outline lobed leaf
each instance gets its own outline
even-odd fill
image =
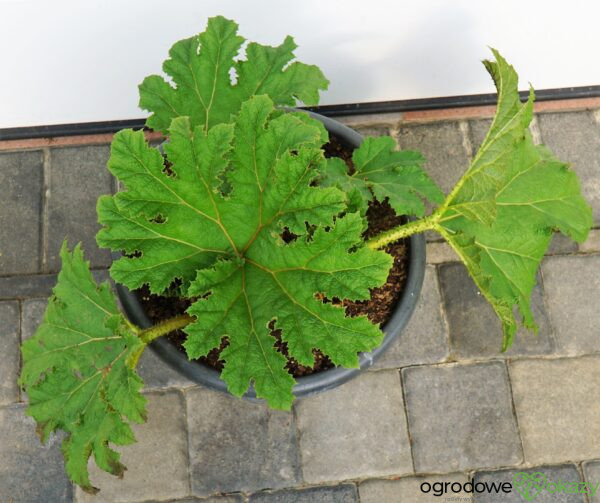
[[[145,344],[136,337],[119,311],[108,283],[96,286],[79,244],[70,254],[65,242],[61,248],[62,268],[41,324],[32,338],[22,344],[23,366],[19,382],[30,398],[27,413],[35,419],[43,441],[55,430],[62,429],[68,433],[62,445],[68,475],[87,492],[98,492],[90,483],[87,466],[89,457],[93,455],[97,465],[111,474],[122,476],[125,468],[119,461],[119,454],[108,445],[127,445],[135,441],[129,422],[142,423],[146,417],[146,400],[140,392],[143,382],[135,372],[135,363]]]
[[[252,98],[242,109],[235,124],[217,125],[206,132],[200,125],[193,130],[187,117],[176,118],[171,126],[170,142],[165,148],[172,174],[167,173],[159,150],[148,145],[142,131],[122,130],[114,136],[108,168],[123,184],[125,190],[113,196],[101,196],[97,206],[99,222],[105,226],[97,234],[98,245],[135,255],[112,262],[111,277],[132,289],[148,284],[152,292],[161,293],[178,277],[187,286],[198,270],[212,265],[219,258],[239,255],[258,229],[270,224],[285,225],[298,234],[306,233],[305,220],[314,224],[331,223],[334,215],[344,209],[345,197],[339,190],[311,188],[310,183],[316,176],[315,166],[324,161],[320,149],[325,133],[323,127],[304,113],[278,114],[267,96]],[[224,194],[219,187],[227,172],[227,185],[233,186],[233,194]]]
[[[558,231],[580,242],[584,241],[592,224],[591,209],[582,196],[577,176],[567,165],[555,159],[545,147],[535,145],[527,128],[532,118],[534,94],[532,89],[526,103],[521,105],[518,93],[516,71],[493,49],[496,62],[486,61],[485,65],[492,76],[498,90],[498,109],[489,131],[470,167],[435,215],[436,227],[451,244],[466,265],[471,275],[502,321],[503,331],[503,350],[510,346],[517,328],[517,322],[513,308],[517,308],[525,327],[536,330],[530,304],[531,295],[540,261],[549,245],[553,231]]]
[[[327,231],[318,229],[310,241],[303,239],[284,245],[269,232],[262,232],[249,249],[244,260],[222,261],[213,269],[199,271],[196,281],[192,283],[189,294],[201,296],[210,295],[194,303],[187,312],[198,319],[185,329],[189,336],[185,346],[191,359],[205,354],[227,336],[230,342],[221,355],[226,364],[222,374],[231,393],[241,396],[247,389],[252,380],[258,396],[266,398],[272,407],[288,409],[293,399],[291,388],[294,381],[284,368],[286,358],[273,350],[274,339],[270,335],[268,326],[271,320],[276,320],[276,328],[282,329],[282,340],[286,342],[289,353],[302,365],[314,365],[313,348],[318,348],[330,357],[335,364],[350,367],[358,366],[357,352],[372,350],[382,341],[382,332],[364,317],[346,318],[342,308],[324,303],[315,296],[319,293],[329,297],[364,299],[369,297],[369,288],[383,283],[391,266],[391,257],[383,252],[375,252],[363,246],[352,252],[348,251],[359,245],[363,224],[358,214],[348,214]]]
[[[242,103],[254,95],[268,94],[276,105],[296,105],[296,98],[308,105],[317,105],[319,97],[319,89],[326,90],[328,82],[316,66],[295,62],[290,63],[294,58],[293,51],[297,46],[289,35],[279,47],[271,47],[249,42],[245,60],[234,60],[245,40],[237,34],[237,24],[220,16],[209,18],[206,31],[196,36],[176,42],[169,52],[170,58],[163,63],[163,70],[171,77],[174,87],[157,74],[147,77],[139,87],[140,95],[140,107],[152,113],[146,123],[148,127],[167,134],[174,118],[188,115],[191,127],[202,126],[208,129],[217,124],[226,123],[239,112]],[[233,71],[236,77],[234,84],[230,78]]]
[[[343,308],[323,303],[322,296],[367,298],[370,289],[383,283],[392,264],[389,255],[364,248],[362,238],[363,224],[359,214],[340,215],[346,210],[346,195],[335,187],[319,187],[314,183],[325,161],[321,148],[327,137],[322,125],[304,113],[282,113],[275,110],[273,101],[267,96],[255,96],[243,104],[233,123],[217,125],[206,131],[202,124],[194,128],[186,116],[172,120],[170,142],[165,148],[170,172],[165,172],[160,153],[145,143],[141,132],[124,131],[115,136],[109,168],[123,182],[126,191],[102,200],[97,211],[104,227],[97,236],[99,244],[125,250],[129,254],[113,264],[111,275],[132,289],[147,283],[155,293],[164,290],[176,277],[181,279],[188,296],[201,297],[187,311],[198,319],[184,330],[189,334],[185,346],[190,359],[205,355],[227,336],[229,343],[221,355],[226,362],[222,375],[233,395],[242,395],[253,382],[258,396],[266,398],[273,407],[290,408],[294,380],[284,368],[287,359],[275,349],[268,325],[274,319],[291,356],[305,364],[313,364],[313,347],[323,350],[338,365],[357,366],[357,352],[371,350],[381,342],[382,333],[364,317],[345,318]]]
[[[215,172],[223,170],[227,163],[225,156],[229,152],[233,129],[230,125],[215,126],[207,135],[201,131],[192,138],[188,118],[174,120],[171,135],[173,156],[177,163],[176,176],[170,176],[165,170],[163,157],[158,149],[149,147],[142,131],[122,130],[113,139],[108,167],[127,189],[112,196],[100,196],[97,206],[98,219],[105,227],[98,232],[96,239],[100,246],[132,253],[139,251],[142,255],[134,259],[122,258],[112,263],[111,275],[115,280],[131,288],[136,288],[147,282],[153,292],[163,292],[176,276],[186,281],[193,279],[196,270],[212,264],[217,257],[226,254],[232,245],[223,232],[219,209],[213,202],[217,195]],[[183,148],[187,156],[177,156],[176,151]]]
[[[353,153],[354,173],[349,173],[343,161],[338,158],[331,158],[324,168],[321,183],[325,186],[336,186],[348,193],[354,207],[364,215],[369,201],[374,197],[380,201],[387,200],[398,215],[408,215],[423,216],[425,212],[425,200],[441,204],[444,198],[444,194],[421,167],[424,159],[420,152],[404,150],[396,152],[394,139],[387,136],[380,137],[367,137]]]

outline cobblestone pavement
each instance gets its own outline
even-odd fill
[[[134,428],[138,443],[121,449],[128,469],[122,481],[92,468],[92,479],[102,490],[92,498],[71,485],[64,474],[59,436],[53,436],[45,446],[39,445],[32,420],[24,415],[25,401],[16,384],[20,366],[19,344],[36,330],[60,266],[56,253],[65,233],[72,243],[82,240],[97,277],[106,278],[110,255],[95,246],[95,203],[98,195],[115,191],[115,184],[104,168],[109,151],[107,144],[10,148],[0,154],[0,502],[148,502],[152,501],[269,502],[403,502],[440,501],[439,497],[421,492],[425,482],[510,482],[515,472],[543,472],[547,479],[598,484],[600,473],[600,229],[593,230],[587,242],[579,246],[557,236],[543,264],[532,304],[541,329],[538,337],[521,332],[510,352],[500,353],[500,325],[449,247],[428,233],[428,264],[420,304],[401,338],[370,372],[332,391],[296,402],[291,413],[268,410],[264,405],[239,400],[193,385],[147,351],[139,365],[149,400],[148,423]],[[346,118],[346,122],[368,134],[392,133],[402,148],[417,148],[427,156],[429,173],[447,190],[459,178],[490,123],[485,117],[450,120],[407,121],[399,114]],[[600,109],[538,113],[533,125],[533,136],[551,147],[561,158],[571,162],[583,181],[583,190],[593,207],[597,227],[600,220]],[[596,495],[542,493],[534,501],[563,501],[600,502],[600,489]],[[466,501],[524,501],[515,491],[510,496],[489,494],[445,494]]]

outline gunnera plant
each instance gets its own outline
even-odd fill
[[[342,306],[327,299],[367,299],[371,290],[385,282],[393,260],[382,248],[400,239],[425,230],[437,231],[454,249],[502,322],[504,350],[512,343],[518,324],[536,331],[530,303],[538,266],[556,230],[582,243],[592,223],[591,209],[581,195],[577,175],[543,146],[535,145],[528,129],[533,113],[534,90],[524,104],[520,101],[515,70],[493,49],[494,61],[483,61],[498,90],[498,108],[488,133],[466,172],[446,196],[422,169],[423,157],[414,151],[398,151],[392,137],[367,138],[352,154],[352,172],[340,158],[325,158],[323,148],[329,136],[322,124],[304,112],[284,109],[298,102],[313,106],[329,83],[318,68],[293,61],[295,44],[289,36],[278,48],[248,43],[243,59],[237,59],[244,39],[237,35],[237,24],[222,17],[210,18],[205,32],[174,44],[163,67],[172,83],[154,74],[140,84],[140,107],[151,112],[146,125],[169,139],[163,151],[149,144],[143,131],[123,130],[114,136],[108,168],[124,189],[98,200],[98,245],[123,254],[110,268],[111,279],[133,290],[144,286],[157,295],[177,285],[176,294],[191,301],[186,313],[145,329],[135,326],[120,311],[109,284],[94,282],[80,245],[69,251],[65,242],[61,250],[62,268],[43,320],[34,336],[22,344],[23,367],[19,382],[29,397],[28,414],[35,418],[42,441],[55,429],[67,432],[62,445],[68,476],[86,491],[95,492],[87,470],[90,455],[102,470],[121,476],[125,469],[113,447],[135,442],[130,423],[144,423],[146,401],[135,365],[151,340],[182,328],[187,336],[184,346],[190,359],[201,357],[228,340],[220,356],[225,364],[221,374],[232,394],[241,397],[251,386],[273,408],[290,409],[294,379],[285,369],[286,358],[274,345],[271,329],[277,328],[290,356],[303,365],[311,365],[317,348],[337,366],[357,367],[357,353],[373,350],[382,342],[382,330],[363,316],[347,317]],[[387,202],[396,213],[412,219],[365,241],[367,206],[374,200]]]

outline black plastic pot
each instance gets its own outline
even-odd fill
[[[375,361],[393,342],[401,333],[411,316],[418,301],[423,281],[425,268],[425,240],[422,234],[410,236],[408,277],[405,288],[392,316],[383,327],[385,336],[381,345],[371,352],[359,354],[360,368],[349,369],[338,367],[303,377],[298,378],[293,390],[295,397],[304,397],[334,388],[354,377],[361,371],[372,366]],[[154,340],[150,347],[162,360],[191,380],[207,387],[227,393],[226,383],[220,379],[220,374],[217,370],[196,361],[192,361],[165,337]],[[118,295],[126,314],[131,321],[142,328],[146,328],[152,325],[136,295],[121,285],[116,285]],[[322,122],[328,131],[349,148],[357,148],[363,139],[360,134],[339,122],[315,113],[309,112],[311,116]],[[251,387],[244,397],[255,398],[255,390]]]

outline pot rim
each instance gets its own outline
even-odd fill
[[[359,368],[336,367],[312,374],[296,378],[293,394],[298,398],[308,396],[337,387],[358,375],[361,371],[369,368],[391,345],[398,337],[407,324],[418,302],[424,278],[425,268],[425,237],[421,234],[413,234],[410,239],[407,280],[401,296],[391,317],[382,328],[385,335],[381,344],[371,352],[359,354]],[[164,337],[153,341],[149,346],[159,358],[192,381],[228,394],[226,383],[220,377],[220,371],[196,361],[189,361],[186,354]],[[119,299],[128,318],[134,323],[143,328],[153,326],[136,295],[120,283],[115,285]],[[309,115],[323,123],[328,132],[334,135],[343,143],[352,148],[358,147],[363,139],[362,135],[340,122],[313,112],[308,111]],[[256,400],[256,394],[252,385],[243,397]]]

